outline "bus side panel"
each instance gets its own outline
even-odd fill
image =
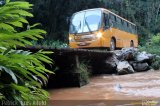
[[[132,39],[134,43],[134,47],[138,47],[138,36],[133,34],[129,35],[131,36],[130,42]]]
[[[123,46],[123,39],[125,39],[125,34],[124,36],[123,31],[119,30],[115,28],[114,29],[114,36],[116,40],[116,48],[122,48]]]
[[[116,42],[116,47],[119,48],[127,47],[128,44],[125,44],[127,40],[126,38],[128,35],[129,34],[125,32],[117,29],[115,28],[110,28],[106,30],[103,34],[102,42],[103,40],[102,46],[105,47],[110,47],[110,44],[111,38],[115,38]]]
[[[130,44],[133,39],[134,45],[134,47],[137,47],[138,45],[138,40],[137,35],[132,34],[118,29],[116,28],[112,28],[112,29],[109,34],[110,38],[110,39],[107,40],[110,40],[106,43],[110,43],[110,41],[113,36],[116,40],[116,46],[117,48],[130,47]],[[109,46],[108,44],[107,46]]]
[[[112,35],[112,31],[111,33],[110,29],[108,29],[104,31],[102,38],[101,38],[103,43],[102,44],[103,47],[110,47],[110,40]]]
[[[110,47],[110,42],[112,37],[114,37],[116,41],[116,48],[130,47],[130,43],[132,39],[134,43],[134,47],[137,47],[138,45],[138,40],[137,35],[131,34],[127,32],[114,28],[108,28],[108,29],[103,32],[104,31],[101,31],[103,35],[101,36],[103,37],[94,41],[87,42],[89,41],[86,42],[91,44],[88,45],[86,46],[77,46],[82,42],[75,42],[77,41],[71,42],[69,42],[70,47],[73,48],[92,48],[97,47],[95,48],[104,47]],[[68,35],[73,39],[74,39],[74,35],[72,34]]]

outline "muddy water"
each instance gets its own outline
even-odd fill
[[[93,103],[93,100],[97,101],[97,100],[101,101],[102,100],[147,100],[149,99],[160,100],[160,71],[158,72],[150,71],[148,72],[138,73],[126,75],[119,76],[117,75],[103,75],[91,78],[89,84],[83,87],[79,88],[67,88],[50,90],[49,92],[50,94],[50,99],[52,102],[56,100],[73,100],[71,101],[80,100],[78,101],[85,100],[92,101]],[[102,105],[94,105],[97,106],[107,106],[109,105],[104,105],[100,104]],[[72,105],[75,106],[84,106],[82,105]],[[83,105],[86,106],[91,106],[89,105]],[[49,104],[52,105],[53,105],[53,103]],[[63,105],[59,105],[59,106],[63,106]],[[68,106],[66,105],[64,105],[64,106]],[[99,102],[102,103],[104,102]]]

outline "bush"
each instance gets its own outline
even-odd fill
[[[153,62],[152,67],[155,69],[160,69],[160,57],[159,59],[160,53],[160,32],[159,34],[152,36],[151,40],[143,46],[138,48],[142,51],[145,51],[150,53],[155,54],[157,55]]]
[[[160,68],[160,58],[158,57],[156,58],[155,58],[152,64],[152,66],[155,70],[159,70]]]
[[[89,79],[90,73],[88,70],[88,67],[86,62],[80,62],[79,66],[77,67],[77,71],[80,75],[80,81],[81,85],[85,85],[85,84],[89,83]]]
[[[27,24],[29,26],[29,24],[25,17],[32,17],[34,16],[30,13],[25,10],[27,10],[31,9],[32,5],[27,2],[20,1],[12,2],[8,1],[10,0],[6,0],[4,5],[0,7],[0,61],[0,101],[4,100],[13,101],[19,105],[23,105],[22,101],[25,101],[44,100],[48,99],[48,93],[40,88],[47,83],[47,81],[48,77],[46,73],[54,73],[44,68],[43,62],[44,63],[52,64],[52,60],[44,54],[49,54],[52,52],[46,52],[41,50],[36,53],[28,52],[30,51],[16,50],[17,46],[24,47],[26,46],[24,45],[31,45],[33,44],[29,41],[32,40],[37,40],[43,38],[40,34],[46,34],[45,30],[36,29],[32,26],[30,26],[30,28],[26,29],[24,28],[24,24]]]
[[[39,42],[37,42],[33,41],[33,45],[36,46],[45,46],[49,47],[62,48],[67,48],[68,46],[68,44],[58,40],[57,41],[51,40],[43,40]]]

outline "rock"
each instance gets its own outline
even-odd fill
[[[114,68],[116,68],[119,61],[116,56],[117,55],[112,55],[112,56],[107,58],[105,62],[107,66]]]
[[[103,73],[105,72],[105,74],[116,72],[118,72],[116,70],[118,61],[120,61],[115,57],[117,56],[113,55],[109,57],[107,57],[104,61],[104,65],[102,67],[104,68],[104,72]]]
[[[149,63],[134,63],[132,64],[135,71],[140,72],[149,70],[150,68],[148,64]]]
[[[137,49],[133,48],[123,48],[122,50],[116,51],[115,52],[116,55],[118,59],[122,61],[123,60],[133,60],[135,56],[138,51]]]
[[[134,62],[135,64],[136,62],[132,60],[130,61],[128,61],[131,66],[133,66]]]
[[[120,57],[122,55],[122,51],[120,50],[116,50],[112,52],[118,57]]]
[[[123,74],[134,73],[134,71],[131,65],[126,61],[122,61],[118,63],[117,66],[117,70],[118,74],[122,74],[121,75]]]
[[[155,70],[154,69],[150,69],[150,70],[147,71],[149,72],[154,72]]]
[[[153,60],[155,56],[156,55],[145,53],[147,52],[138,52],[138,54],[136,56],[135,60],[138,62],[149,62]]]
[[[160,59],[160,56],[158,55],[154,56],[159,59]]]
[[[104,60],[104,65],[101,67],[105,67],[105,70],[111,70],[113,72],[118,72],[118,74],[124,74],[133,73],[134,71],[134,70],[138,72],[145,71],[149,70],[154,58],[155,58],[155,55],[144,52],[139,52],[138,49],[132,48],[124,48],[121,50],[116,50],[111,53],[113,53],[112,56],[106,57],[105,62]],[[97,65],[97,62],[96,63]]]

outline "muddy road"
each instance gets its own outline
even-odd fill
[[[49,90],[50,98],[50,99],[53,103],[54,100],[86,100],[90,101],[97,100],[149,100],[153,99],[156,100],[160,99],[160,71],[149,71],[147,72],[137,73],[125,75],[120,75],[122,76],[116,75],[103,75],[94,77],[90,79],[90,83],[87,85],[80,88],[68,88]],[[82,106],[80,105],[75,105],[78,106]],[[96,106],[100,106],[102,105],[98,105]]]

